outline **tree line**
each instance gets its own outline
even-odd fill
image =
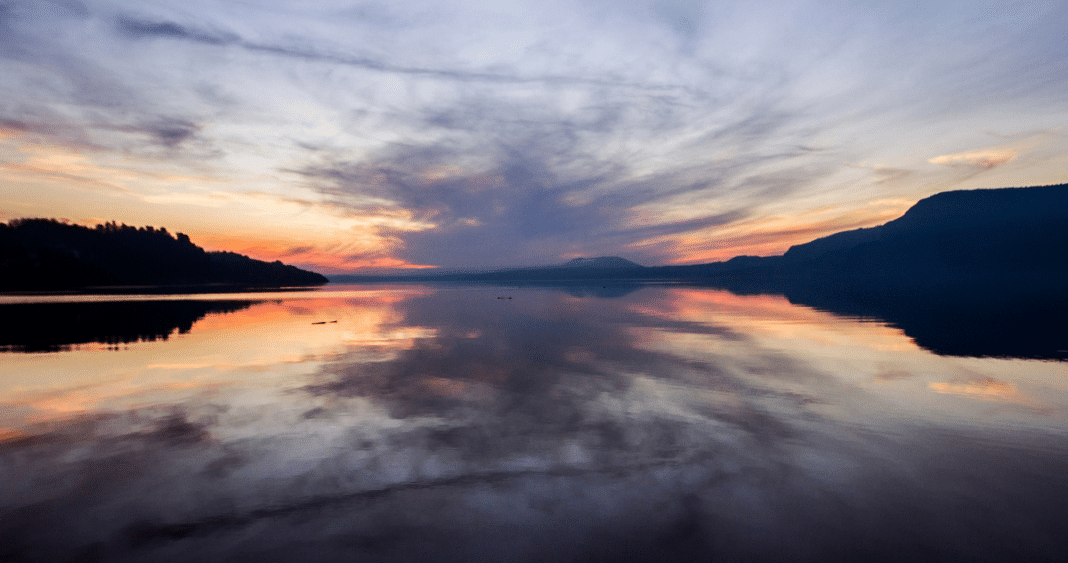
[[[277,262],[269,263],[231,252],[209,252],[193,243],[185,233],[170,234],[166,228],[136,227],[110,221],[90,228],[50,218],[21,218],[0,224],[0,290],[52,290],[107,286],[224,284],[246,286],[269,287],[317,285],[328,282],[322,275]]]

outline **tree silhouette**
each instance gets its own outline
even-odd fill
[[[27,218],[11,220],[7,225],[0,223],[0,290],[51,290],[106,286],[217,284],[272,287],[319,285],[328,282],[323,276],[278,262],[268,263],[230,252],[208,252],[196,245],[184,234],[171,235],[165,228],[135,227],[110,221],[92,228],[68,224],[55,219]]]

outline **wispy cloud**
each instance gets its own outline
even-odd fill
[[[488,142],[478,141],[475,151],[457,151],[444,142],[418,146],[397,146],[363,162],[327,162],[299,171],[336,206],[368,210],[367,197],[376,202],[386,201],[433,225],[429,229],[405,232],[393,229],[390,234],[403,241],[399,255],[414,263],[436,263],[448,258],[451,266],[521,265],[557,262],[565,253],[607,253],[639,247],[642,240],[688,233],[734,222],[750,214],[746,206],[758,204],[752,200],[712,213],[669,222],[659,217],[651,224],[642,220],[642,207],[702,193],[725,191],[707,181],[691,182],[688,176],[658,175],[656,181],[638,179],[622,158],[597,155],[579,140],[582,135],[599,135],[565,125],[539,127],[538,133],[513,129],[514,137],[501,134],[510,126],[505,122],[485,126],[496,131],[497,138]],[[479,135],[484,125],[478,122],[461,137],[461,145]],[[658,261],[662,257],[631,250],[631,257],[643,261]],[[745,181],[727,173],[723,180]],[[481,155],[471,163],[470,152]]]
[[[313,46],[299,41],[281,42],[262,42],[245,39],[233,32],[196,27],[165,20],[141,19],[127,15],[120,15],[116,21],[116,27],[121,34],[132,39],[166,39],[195,42],[213,46],[235,46],[252,52],[302,60],[306,62],[348,66],[374,71],[451,81],[514,84],[578,85],[655,90],[683,90],[687,85],[628,80],[612,73],[593,75],[582,73],[567,74],[550,72],[544,73],[505,72],[488,68],[452,68],[399,64],[386,57],[367,54],[356,54],[322,45]]]
[[[938,156],[930,159],[930,163],[953,167],[963,167],[981,169],[989,169],[1014,161],[1018,155],[1016,151],[1009,149],[990,149],[977,151],[968,151]]]
[[[831,205],[864,212],[872,199],[921,197],[948,187],[985,187],[992,179],[1014,185],[1063,181],[1065,139],[1050,137],[1043,146],[982,149],[995,137],[1068,126],[1063,90],[1068,81],[1068,47],[1061,40],[1068,16],[1064,3],[1034,0],[1024,9],[985,0],[971,10],[939,1],[879,7],[811,2],[697,2],[463,3],[311,3],[297,9],[283,1],[221,7],[205,0],[8,1],[0,5],[0,158],[14,166],[26,144],[72,147],[97,167],[181,170],[231,183],[227,193],[270,192],[319,217],[383,218],[362,231],[399,263],[484,266],[550,262],[579,254],[621,254],[646,263],[689,261],[714,254],[724,242],[748,254],[784,251],[784,241],[811,226],[779,220]],[[333,238],[348,236],[349,223],[332,223]],[[305,236],[298,227],[275,224],[292,237]],[[236,199],[220,209],[247,212]],[[41,181],[56,183],[56,174],[41,169]]]
[[[163,118],[143,125],[139,128],[165,147],[173,148],[179,145],[195,136],[200,127],[196,124],[188,120],[179,118]]]
[[[117,18],[116,24],[119,32],[126,36],[134,39],[159,38],[186,40],[215,45],[233,44],[239,40],[237,36],[231,33],[220,31],[208,31],[178,24],[172,21],[155,21],[140,19],[126,15],[122,15]]]

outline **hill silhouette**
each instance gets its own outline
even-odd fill
[[[165,229],[148,226],[139,228],[110,222],[92,228],[68,224],[52,219],[29,218],[13,220],[6,224],[0,223],[0,290],[58,290],[94,287],[224,284],[228,286],[257,287],[306,286],[326,284],[328,279],[318,274],[277,262],[268,263],[230,252],[209,252],[191,242],[185,234],[172,235]]]
[[[991,283],[1010,283],[1019,276],[1059,278],[1068,272],[1068,184],[1048,186],[942,192],[919,201],[901,217],[880,226],[845,231],[794,246],[781,256],[738,256],[726,261],[693,265],[644,267],[619,257],[577,258],[562,265],[472,272],[418,273],[330,276],[336,282],[381,281],[504,281],[637,279],[699,281],[747,279],[763,285],[771,281],[810,279],[835,285],[927,286],[934,283],[955,283],[963,278]]]
[[[609,269],[631,269],[642,268],[644,267],[625,258],[610,256],[612,257],[604,257],[586,258],[582,257],[573,259],[562,265],[562,267],[569,268],[586,268]]]
[[[919,276],[980,275],[1027,271],[1057,273],[1068,269],[1068,184],[1050,186],[943,192],[921,200],[899,218],[877,227],[844,232],[790,248],[782,257],[782,264],[804,270],[823,271],[832,270],[851,276],[879,275],[897,279]]]

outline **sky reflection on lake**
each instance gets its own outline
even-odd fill
[[[708,289],[645,287],[634,291],[446,286],[334,287],[316,293],[225,296],[247,304],[201,314],[188,330],[152,340],[114,341],[95,337],[54,352],[9,351],[0,355],[0,494],[0,560],[516,561],[771,560],[1061,560],[1068,552],[1064,499],[1068,499],[1068,373],[1065,362],[937,356],[918,348],[899,330],[877,322],[845,319],[769,296],[740,296]]]

